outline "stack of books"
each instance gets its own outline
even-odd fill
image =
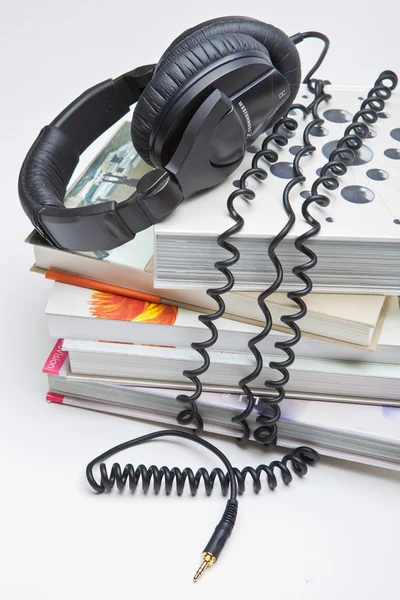
[[[46,309],[48,328],[55,345],[43,368],[49,379],[48,401],[172,425],[182,408],[175,396],[194,387],[182,372],[201,366],[202,360],[190,343],[208,340],[210,331],[197,318],[217,308],[204,289],[225,282],[213,264],[226,257],[215,238],[231,225],[225,203],[237,183],[238,173],[219,186],[188,200],[165,221],[139,235],[128,244],[107,252],[75,253],[52,248],[35,232],[28,237],[36,258],[32,270],[54,281]],[[311,445],[324,454],[400,470],[400,271],[398,267],[400,170],[393,156],[400,156],[400,121],[399,94],[387,101],[387,113],[377,123],[335,192],[327,192],[331,200],[330,208],[313,207],[313,214],[323,224],[320,234],[310,243],[320,260],[311,274],[315,289],[307,298],[308,314],[300,323],[303,335],[295,350],[296,356],[282,409],[279,442],[284,447]],[[273,147],[280,154],[266,182],[254,181],[255,200],[237,199],[235,205],[246,224],[234,239],[242,257],[234,268],[235,288],[225,296],[226,314],[217,323],[220,336],[210,351],[210,367],[201,378],[204,392],[197,403],[206,431],[239,438],[241,430],[231,419],[243,410],[245,399],[237,382],[252,371],[256,362],[247,345],[250,338],[260,332],[265,320],[256,302],[258,294],[274,279],[273,270],[267,254],[268,244],[287,220],[282,205],[282,190],[292,175],[291,164],[307,121],[298,116],[299,127],[285,148]],[[326,124],[313,132],[314,153],[301,162],[306,183],[293,189],[290,199],[298,217],[294,229],[278,249],[285,273],[282,289],[268,298],[267,304],[274,322],[271,333],[259,346],[265,366],[254,383],[253,393],[264,394],[264,380],[277,378],[269,363],[285,359],[275,345],[292,334],[282,325],[281,317],[297,310],[285,293],[300,287],[291,268],[305,261],[292,242],[308,228],[301,216],[301,205],[323,164],[367,90],[331,87],[332,100],[319,107]],[[148,166],[136,154],[131,143],[129,123],[124,121],[70,189],[65,202],[69,208],[108,200],[125,201]],[[253,432],[262,407],[257,403],[247,422]],[[240,170],[248,169],[253,155],[249,152]],[[310,94],[303,87],[298,100]]]

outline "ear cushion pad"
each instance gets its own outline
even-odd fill
[[[300,58],[296,46],[284,32],[273,26],[251,18],[237,16],[214,18],[184,32],[170,44],[158,63],[156,70],[163,68],[167,62],[174,59],[182,50],[186,50],[210,37],[217,36],[223,36],[229,33],[240,33],[251,37],[262,44],[267,50],[273,64],[287,80],[291,87],[291,94],[277,114],[277,120],[285,113],[296,97],[301,80],[301,71]]]
[[[292,91],[286,101],[277,112],[274,120],[278,121],[287,111],[293,103],[299,89],[301,81],[301,70],[300,57],[296,46],[288,36],[281,29],[247,17],[220,17],[203,23],[185,31],[173,41],[164,53],[159,62],[156,69],[164,67],[166,63],[175,58],[181,51],[191,47],[205,39],[216,35],[221,36],[234,32],[250,36],[262,44],[267,50],[273,64],[287,80]]]
[[[168,102],[182,86],[205,67],[224,57],[243,51],[258,51],[268,56],[268,52],[264,46],[256,40],[246,35],[235,33],[229,33],[219,36],[201,36],[201,40],[194,37],[191,45],[175,46],[171,55],[164,53],[163,58],[157,66],[153,77],[141,96],[136,106],[132,120],[131,132],[133,144],[140,155],[147,163],[151,164],[149,148],[150,142],[150,136],[162,111]]]

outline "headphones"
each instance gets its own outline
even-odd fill
[[[90,88],[63,110],[48,126],[44,127],[25,158],[19,177],[19,196],[24,210],[40,234],[52,245],[63,249],[89,251],[112,249],[134,238],[135,234],[165,218],[188,196],[219,184],[240,165],[246,150],[263,131],[274,124],[288,111],[298,91],[301,78],[300,58],[295,44],[305,38],[301,33],[290,38],[278,28],[253,19],[242,17],[226,17],[210,20],[186,31],[172,42],[157,64],[142,66],[115,79],[110,79]],[[134,193],[124,202],[107,201],[90,206],[68,209],[63,204],[67,186],[83,152],[91,143],[129,111],[135,102],[131,130],[133,145],[142,159],[155,168],[141,178]]]

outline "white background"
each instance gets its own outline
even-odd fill
[[[398,1],[252,1],[127,2],[33,0],[0,0],[1,111],[1,289],[0,293],[2,393],[1,398],[0,543],[1,597],[9,600],[164,597],[179,598],[261,597],[283,600],[349,598],[354,599],[399,598],[400,475],[326,459],[303,480],[296,479],[288,489],[282,485],[273,493],[265,490],[257,497],[249,490],[241,500],[237,525],[220,561],[195,586],[191,581],[204,546],[223,510],[224,501],[217,492],[212,498],[189,498],[120,495],[96,496],[89,489],[84,476],[85,463],[110,446],[154,429],[150,425],[45,403],[46,381],[40,370],[50,347],[43,315],[49,283],[28,271],[32,261],[30,249],[22,242],[31,228],[17,201],[17,176],[23,157],[42,126],[88,86],[146,63],[155,62],[173,38],[194,24],[216,16],[244,13],[281,27],[289,34],[316,28],[331,36],[332,48],[320,74],[335,83],[371,85],[381,70],[391,68],[400,71]],[[142,447],[120,458],[137,463],[212,467],[216,462],[205,453],[167,440]],[[255,464],[272,458],[255,449],[242,451],[233,443],[217,441],[235,465]],[[311,63],[318,44],[309,40],[301,49],[306,69]]]

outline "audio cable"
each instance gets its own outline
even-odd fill
[[[322,41],[324,45],[323,49],[318,59],[314,65],[311,69],[307,74],[303,80],[303,84],[308,84],[313,76],[317,70],[321,65],[326,56],[329,49],[330,43],[329,38],[324,34],[320,32],[312,31],[300,33],[295,34],[290,38],[296,46],[299,42],[300,43],[306,39],[317,39]]]
[[[204,362],[197,369],[183,370],[183,375],[189,379],[195,386],[195,390],[191,395],[179,394],[176,399],[187,406],[178,414],[177,420],[180,425],[196,424],[195,434],[200,435],[203,430],[203,423],[198,411],[196,403],[202,392],[202,384],[200,378],[208,369],[210,365],[210,358],[207,350],[213,346],[218,338],[218,331],[214,321],[222,317],[225,312],[225,303],[222,296],[231,290],[234,284],[234,277],[230,269],[240,258],[239,250],[228,239],[242,229],[244,222],[243,218],[237,211],[234,205],[235,199],[240,196],[247,200],[253,200],[256,194],[252,189],[247,187],[247,179],[254,177],[260,181],[266,179],[268,172],[259,166],[258,161],[262,158],[269,162],[275,162],[278,158],[277,152],[267,148],[269,142],[274,141],[279,145],[283,146],[288,143],[288,139],[277,130],[283,125],[292,130],[297,129],[297,122],[293,119],[284,118],[279,121],[274,128],[273,133],[264,139],[261,150],[256,153],[252,160],[251,168],[244,172],[239,181],[239,187],[230,194],[227,201],[227,210],[235,224],[218,236],[217,243],[220,247],[229,252],[230,256],[215,263],[214,268],[220,271],[226,279],[226,283],[217,288],[210,288],[206,290],[207,295],[214,299],[217,305],[217,310],[210,314],[200,315],[198,318],[200,322],[207,326],[211,334],[208,340],[201,342],[195,342],[191,344],[191,348],[197,351]]]
[[[302,204],[302,216],[312,228],[295,240],[295,248],[310,259],[308,263],[294,267],[293,272],[305,286],[301,290],[288,292],[287,297],[297,305],[298,313],[281,316],[281,321],[293,331],[293,337],[274,344],[276,349],[283,350],[286,354],[286,359],[280,362],[276,361],[270,362],[269,367],[278,371],[282,375],[279,380],[266,380],[265,386],[276,391],[276,396],[263,396],[259,398],[259,407],[262,411],[256,421],[262,425],[254,431],[254,438],[261,443],[273,446],[277,443],[277,423],[280,417],[279,403],[285,398],[285,386],[289,380],[289,367],[293,364],[295,357],[293,347],[301,340],[301,331],[297,322],[307,314],[307,307],[304,299],[312,290],[312,281],[307,274],[317,263],[317,255],[303,243],[317,234],[321,227],[319,222],[310,215],[308,208],[314,202],[321,206],[328,206],[330,198],[319,193],[317,188],[322,184],[327,190],[335,190],[339,185],[338,178],[347,172],[347,164],[354,160],[356,151],[360,149],[369,129],[365,122],[374,123],[378,118],[377,111],[383,110],[386,100],[390,98],[391,92],[397,84],[397,77],[393,72],[385,71],[379,77],[350,124],[346,129],[344,135],[331,154],[327,163],[321,170],[321,175],[313,184],[310,196]],[[259,296],[258,303],[266,319],[266,325],[263,331],[249,342],[249,347],[255,356],[257,364],[253,372],[239,383],[247,397],[248,404],[245,410],[235,418],[235,423],[245,419],[253,409],[256,400],[247,386],[260,374],[262,367],[262,357],[256,346],[269,332],[272,326],[272,319],[268,308],[264,303],[267,297],[278,289],[283,279],[283,270],[275,251],[294,224],[295,215],[290,205],[289,194],[293,186],[304,181],[297,158],[301,158],[304,147],[296,155],[294,163],[295,178],[290,181],[284,191],[283,197],[285,210],[289,218],[285,226],[271,242],[268,252],[276,270],[276,279],[266,291]],[[311,107],[316,126],[320,126],[324,121],[318,117],[318,106],[323,100],[327,100],[330,96],[324,92],[324,82],[317,80],[310,80],[307,84],[310,91],[315,90],[315,100]],[[308,135],[310,131],[307,126],[304,133],[304,146],[309,142]],[[389,86],[384,85],[384,80],[389,81]]]
[[[234,285],[234,277],[230,269],[240,259],[240,254],[237,248],[227,240],[242,229],[244,220],[234,207],[234,201],[239,196],[250,201],[255,198],[255,192],[247,187],[247,179],[254,177],[260,181],[266,179],[268,175],[267,171],[259,166],[259,160],[262,158],[270,163],[278,161],[278,154],[273,150],[267,147],[271,141],[282,147],[288,143],[288,138],[284,134],[284,130],[293,131],[299,126],[296,120],[289,117],[289,113],[296,108],[301,110],[304,115],[313,112],[315,126],[318,122],[318,115],[314,115],[319,103],[326,98],[321,90],[321,99],[318,94],[319,89],[311,78],[323,61],[329,49],[329,38],[320,32],[311,31],[296,34],[290,38],[296,45],[306,39],[314,38],[323,41],[324,47],[318,59],[302,82],[307,84],[310,92],[315,95],[315,99],[308,108],[300,104],[292,105],[284,116],[275,125],[271,134],[264,139],[261,150],[254,155],[250,169],[243,173],[239,181],[239,188],[232,192],[227,201],[227,210],[235,224],[217,238],[218,245],[232,255],[227,258],[216,262],[213,267],[222,273],[226,279],[226,283],[218,288],[211,288],[206,290],[207,295],[214,299],[217,305],[217,310],[210,314],[200,315],[198,318],[200,322],[207,326],[210,331],[210,338],[203,342],[193,342],[190,347],[199,354],[203,363],[197,368],[183,371],[183,375],[189,379],[194,385],[195,389],[191,395],[185,394],[179,394],[176,399],[186,407],[177,415],[177,421],[179,425],[187,426],[194,425],[196,434],[200,436],[203,431],[203,422],[196,403],[202,392],[202,386],[200,378],[208,369],[210,365],[210,358],[207,350],[215,344],[218,338],[218,331],[214,322],[223,316],[225,312],[225,304],[222,296],[231,290]],[[242,443],[247,442],[250,432],[244,418],[241,422],[243,429]],[[246,395],[250,398],[251,391],[247,388]],[[298,162],[305,152],[298,157]]]
[[[324,92],[324,83],[311,80],[307,84],[310,92],[314,95],[314,99],[307,108],[301,104],[292,105],[285,116],[276,123],[271,133],[263,141],[261,149],[254,155],[250,168],[243,173],[239,181],[239,187],[230,194],[227,203],[227,209],[235,224],[218,237],[217,244],[232,254],[228,258],[215,263],[214,267],[226,277],[226,284],[218,288],[207,289],[207,294],[216,301],[218,308],[214,313],[200,316],[199,320],[210,329],[211,337],[204,342],[194,342],[191,347],[201,355],[203,363],[199,368],[182,372],[196,385],[193,395],[181,394],[176,399],[187,404],[187,408],[178,414],[177,420],[180,425],[189,425],[196,422],[196,434],[202,433],[202,421],[197,408],[196,401],[202,393],[202,386],[200,378],[209,368],[210,360],[207,350],[214,345],[218,337],[218,332],[214,322],[225,313],[225,305],[222,296],[233,288],[234,277],[230,269],[240,258],[239,250],[228,239],[243,227],[244,220],[234,207],[234,200],[240,196],[248,200],[255,199],[255,193],[246,183],[252,176],[259,180],[266,179],[268,172],[260,166],[259,161],[263,159],[270,163],[278,161],[278,153],[268,146],[273,142],[281,147],[289,143],[284,131],[295,131],[298,126],[297,121],[288,115],[295,109],[300,110],[305,117],[312,112],[313,119],[305,129],[303,139],[304,146],[297,154],[294,160],[295,178],[285,187],[284,204],[289,220],[283,231],[272,241],[269,250],[269,256],[275,266],[277,274],[274,284],[259,297],[258,302],[266,320],[266,325],[261,333],[249,341],[248,346],[257,361],[254,371],[239,382],[247,401],[247,406],[241,414],[234,417],[232,421],[242,426],[241,444],[246,444],[250,436],[250,430],[246,421],[255,404],[255,398],[248,385],[260,374],[263,365],[262,356],[255,346],[268,335],[272,325],[272,320],[268,309],[265,304],[265,298],[278,289],[282,279],[282,269],[273,249],[274,242],[277,246],[291,229],[294,221],[288,197],[291,187],[305,180],[300,171],[300,159],[315,150],[309,139],[309,134],[313,127],[320,126],[323,121],[318,114],[318,106],[323,100],[327,100],[330,96]],[[263,423],[255,432],[255,440],[266,445],[275,445],[277,434],[276,423],[281,415],[277,403],[284,398],[283,387],[278,399],[268,398],[268,408],[264,398],[262,402],[263,414],[256,418]]]
[[[267,298],[278,290],[283,280],[283,269],[280,261],[276,253],[277,248],[291,230],[295,222],[295,215],[290,202],[290,193],[294,187],[304,182],[305,178],[301,171],[300,162],[303,157],[308,156],[314,152],[316,148],[310,142],[310,133],[314,127],[320,127],[324,121],[318,114],[318,105],[332,97],[324,91],[325,82],[318,80],[309,80],[307,84],[309,91],[315,95],[313,101],[307,108],[300,104],[293,105],[292,109],[301,110],[305,118],[311,113],[312,119],[305,128],[303,134],[303,145],[296,154],[293,163],[294,176],[285,187],[283,194],[283,204],[287,217],[287,222],[280,232],[272,239],[268,247],[268,255],[275,269],[275,278],[269,287],[258,296],[257,302],[265,320],[265,325],[261,332],[249,340],[248,347],[255,359],[256,365],[251,373],[239,381],[239,385],[243,391],[247,401],[245,409],[238,415],[232,418],[233,423],[241,423],[243,430],[243,442],[247,442],[250,433],[246,420],[253,410],[255,405],[255,397],[249,386],[259,375],[263,367],[263,357],[257,346],[263,340],[269,335],[273,324],[271,314],[266,303]],[[277,424],[281,415],[279,404],[285,397],[285,386],[289,380],[289,368],[295,360],[295,355],[292,347],[300,340],[301,332],[296,322],[302,318],[306,312],[304,303],[298,303],[299,309],[298,314],[282,316],[281,321],[293,331],[293,337],[275,343],[275,348],[286,352],[286,359],[280,362],[276,361],[270,362],[269,366],[280,373],[282,378],[277,381],[271,380],[264,381],[264,385],[275,392],[275,395],[267,394],[260,396],[258,406],[261,413],[256,420],[260,425],[254,432],[254,439],[268,447],[274,447],[277,442],[278,431]]]
[[[384,109],[386,100],[390,98],[392,92],[398,84],[398,76],[392,71],[386,70],[380,74],[373,87],[368,93],[367,97],[361,104],[360,109],[354,116],[351,122],[345,130],[344,135],[338,142],[336,148],[332,151],[326,164],[322,167],[320,176],[313,183],[310,196],[303,202],[301,210],[304,219],[310,225],[310,229],[295,240],[295,248],[309,259],[306,263],[296,266],[291,270],[300,280],[304,284],[304,288],[296,292],[290,292],[287,297],[294,301],[306,311],[306,305],[301,300],[312,291],[313,286],[312,281],[306,273],[317,265],[317,256],[305,243],[320,232],[321,225],[317,219],[310,214],[309,209],[311,205],[315,203],[319,206],[326,207],[330,204],[330,198],[320,191],[320,186],[330,191],[336,190],[340,186],[339,178],[347,173],[347,164],[352,163],[355,157],[355,152],[361,148],[364,140],[369,132],[368,124],[375,123],[378,119],[378,113]]]
[[[203,551],[201,564],[194,577],[195,583],[206,569],[215,563],[223,549],[235,525],[238,507],[237,495],[244,493],[247,476],[251,479],[255,494],[261,490],[263,477],[272,491],[277,487],[276,469],[281,473],[282,480],[287,486],[293,480],[292,474],[288,467],[290,462],[294,473],[301,477],[308,472],[308,466],[317,464],[319,457],[318,452],[308,447],[299,447],[278,461],[274,460],[269,465],[262,464],[255,468],[248,466],[242,469],[234,468],[224,453],[212,444],[197,436],[203,432],[203,422],[197,408],[196,401],[202,393],[202,386],[199,377],[207,371],[211,362],[207,350],[214,345],[218,337],[218,331],[214,322],[225,313],[225,304],[221,296],[231,290],[234,284],[234,278],[230,268],[241,258],[238,250],[228,239],[243,227],[244,221],[234,207],[234,201],[239,195],[249,201],[255,198],[255,192],[247,187],[246,182],[251,176],[263,181],[269,173],[257,164],[261,158],[270,163],[278,161],[278,154],[267,145],[273,142],[282,147],[289,142],[283,131],[294,131],[299,124],[287,114],[295,108],[300,109],[305,116],[312,112],[313,120],[305,129],[303,138],[304,146],[296,155],[293,166],[296,177],[288,184],[284,201],[285,209],[288,215],[288,231],[292,226],[293,213],[289,200],[289,191],[298,183],[304,180],[299,164],[302,157],[315,149],[310,143],[309,134],[312,127],[320,125],[323,121],[318,117],[317,108],[323,97],[323,85],[312,83],[311,77],[323,61],[329,46],[328,38],[314,31],[292,37],[295,44],[309,37],[316,37],[324,41],[324,48],[317,62],[304,80],[315,97],[310,106],[293,105],[282,119],[276,123],[271,134],[264,139],[261,150],[254,155],[251,166],[240,178],[239,188],[231,193],[226,206],[235,224],[218,237],[217,243],[231,254],[229,258],[216,262],[214,266],[226,277],[226,283],[220,287],[207,290],[207,294],[216,301],[217,309],[213,314],[200,316],[199,320],[207,326],[211,334],[210,339],[202,343],[193,343],[192,348],[198,351],[204,362],[198,369],[183,372],[196,386],[192,396],[181,394],[176,399],[186,405],[177,418],[179,425],[196,425],[195,435],[187,432],[171,430],[164,430],[145,435],[118,445],[98,456],[87,465],[86,474],[88,482],[97,493],[110,492],[115,485],[120,492],[128,485],[131,492],[135,491],[140,483],[145,494],[153,486],[154,493],[158,494],[164,482],[166,495],[170,494],[175,484],[177,495],[182,495],[187,481],[192,497],[196,494],[202,482],[207,495],[211,494],[217,479],[223,495],[230,494],[223,515]],[[140,465],[135,469],[130,462],[122,469],[119,463],[114,463],[109,472],[104,461],[119,452],[161,437],[179,437],[197,443],[214,453],[224,464],[226,472],[216,467],[210,472],[202,467],[195,473],[188,467],[183,469]],[[256,346],[258,335],[248,343],[257,359],[256,370],[262,368],[262,357]],[[267,446],[271,437],[270,424],[262,426],[267,428],[267,436],[258,429],[257,439]],[[242,442],[248,440],[250,432],[244,417],[241,421],[234,417],[233,421],[241,422],[243,430]],[[254,406],[254,398],[248,385],[250,379],[240,381],[247,397]],[[92,470],[99,464],[100,482],[96,480]],[[259,336],[269,334],[270,325],[266,318],[266,326]],[[272,426],[276,428],[276,422],[281,414],[279,410]],[[260,368],[257,356],[261,359]],[[265,302],[259,299],[265,308]]]
[[[253,200],[256,194],[251,188],[247,187],[247,182],[250,178],[254,177],[260,181],[265,179],[268,175],[267,171],[259,165],[259,161],[263,159],[270,163],[277,162],[278,154],[268,146],[272,141],[281,146],[288,144],[288,138],[282,133],[282,129],[294,131],[298,125],[296,120],[286,116],[279,120],[273,128],[273,132],[264,139],[260,150],[254,155],[250,168],[243,173],[239,181],[239,187],[230,194],[227,201],[227,210],[235,224],[218,236],[217,242],[220,247],[229,252],[230,256],[215,263],[214,268],[220,271],[226,279],[226,283],[220,287],[207,289],[206,293],[215,300],[218,309],[210,314],[200,315],[198,318],[200,322],[207,326],[211,334],[210,338],[205,341],[192,343],[190,347],[199,353],[203,361],[199,368],[183,371],[183,375],[189,379],[196,387],[192,395],[182,394],[177,395],[177,401],[185,404],[185,409],[178,414],[177,419],[179,425],[196,425],[195,434],[200,435],[203,430],[203,422],[198,410],[196,402],[202,392],[202,384],[200,378],[208,369],[210,365],[210,358],[207,350],[214,345],[218,338],[218,331],[214,321],[222,317],[225,311],[225,304],[222,296],[231,290],[234,284],[234,277],[230,269],[240,258],[239,250],[228,240],[242,229],[244,222],[243,218],[237,211],[234,205],[236,198],[240,196],[247,200]],[[243,443],[248,440],[250,434],[247,424],[243,424],[244,432],[241,439]]]
[[[98,493],[110,492],[115,485],[120,492],[128,485],[131,492],[136,490],[140,482],[145,493],[150,489],[152,481],[154,493],[158,495],[164,481],[166,494],[170,495],[175,481],[178,497],[182,494],[187,480],[192,497],[195,496],[202,481],[207,495],[212,493],[215,480],[219,481],[223,496],[229,495],[224,512],[212,535],[203,551],[201,564],[194,577],[195,583],[206,569],[216,562],[232,532],[236,519],[238,508],[237,496],[245,491],[245,481],[247,476],[252,480],[254,493],[259,493],[262,486],[261,476],[265,475],[267,485],[273,491],[277,485],[277,479],[274,470],[280,471],[283,482],[287,485],[292,481],[292,475],[287,465],[290,461],[294,473],[301,477],[307,473],[309,465],[315,465],[319,459],[318,454],[309,447],[301,447],[280,461],[274,461],[267,465],[260,465],[254,468],[248,466],[241,470],[233,467],[226,455],[213,444],[191,433],[177,430],[160,430],[125,442],[108,450],[89,462],[86,469],[86,477],[93,490]],[[119,452],[161,437],[179,437],[200,445],[214,453],[224,464],[226,472],[216,467],[210,473],[204,468],[200,468],[195,474],[189,467],[182,470],[176,467],[172,468],[140,465],[135,469],[132,464],[127,464],[122,471],[119,463],[114,463],[109,473],[104,461]],[[100,482],[96,480],[93,470],[99,464]]]

